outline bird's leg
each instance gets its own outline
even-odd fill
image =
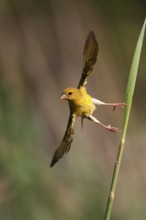
[[[95,98],[92,98],[93,103],[96,105],[100,105],[113,106],[113,110],[115,110],[116,107],[124,108],[126,105],[125,103],[106,103],[99,100]]]
[[[87,117],[86,115],[86,118],[100,125],[110,131],[115,133],[119,131],[119,129],[111,126],[112,125],[107,125],[107,126],[103,124],[93,116],[92,115],[88,115]]]

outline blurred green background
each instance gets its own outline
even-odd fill
[[[141,0],[130,1],[72,0],[46,0],[25,0],[21,1],[13,0],[0,0],[0,7],[0,220],[7,220],[90,220],[103,219],[105,209],[110,186],[113,169],[121,134],[113,134],[86,120],[82,131],[79,118],[76,123],[74,139],[70,152],[51,169],[49,166],[52,155],[59,144],[65,131],[69,113],[67,103],[59,101],[59,97],[64,88],[77,85],[82,71],[82,52],[87,35],[90,30],[94,30],[99,46],[99,56],[92,75],[88,80],[87,86],[89,94],[103,101],[112,102],[124,101],[127,80],[136,44],[146,13],[146,2]],[[146,39],[143,48],[133,104],[123,160],[111,219],[125,220],[146,219],[146,143],[145,139],[146,121],[146,106],[145,102],[146,90]],[[101,122],[121,128],[123,120],[124,111],[118,108],[114,113],[110,107],[100,107],[94,114]]]

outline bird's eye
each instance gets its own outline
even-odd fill
[[[68,95],[72,95],[72,92],[69,92]]]

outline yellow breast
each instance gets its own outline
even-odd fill
[[[87,115],[91,115],[95,109],[95,105],[93,103],[92,98],[91,96],[87,94],[86,89],[83,87],[82,87],[78,90],[80,90],[80,97],[79,95],[76,99],[69,101],[69,103],[70,109],[72,113],[76,114],[76,116],[81,117],[83,117]]]

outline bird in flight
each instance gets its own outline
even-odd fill
[[[62,140],[58,148],[55,152],[52,159],[50,166],[51,167],[61,159],[66,152],[67,154],[70,149],[73,140],[74,128],[75,121],[77,117],[81,117],[82,124],[83,126],[83,119],[85,118],[90,120],[100,125],[104,128],[110,131],[115,133],[115,132],[119,131],[119,129],[111,126],[112,125],[106,125],[102,123],[92,115],[96,108],[95,105],[100,105],[113,106],[114,111],[116,107],[121,107],[121,108],[125,107],[125,103],[106,103],[99,100],[95,98],[93,98],[88,94],[86,90],[85,85],[87,82],[87,77],[91,74],[93,69],[93,65],[96,63],[98,52],[98,46],[95,35],[93,31],[90,31],[87,37],[85,44],[83,55],[83,69],[81,77],[78,85],[77,88],[72,87],[68,88],[65,89],[60,98],[60,100],[64,100],[68,101],[69,106],[70,110],[70,113],[66,130]]]

